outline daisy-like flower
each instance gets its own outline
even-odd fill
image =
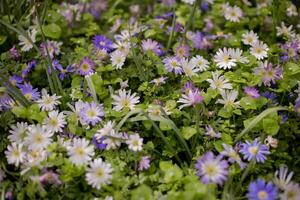
[[[38,89],[34,89],[31,85],[26,83],[27,84],[21,85],[19,87],[23,95],[29,100],[35,101],[35,100],[39,99],[40,95],[40,92],[38,92]]]
[[[180,58],[184,58],[189,56],[190,54],[190,47],[188,45],[184,44],[181,45],[176,48],[176,54],[175,52],[176,57]]]
[[[247,196],[249,200],[275,200],[277,197],[277,188],[270,182],[266,183],[265,181],[261,179],[257,179],[257,180],[250,183]]]
[[[179,105],[179,109],[183,109],[181,108],[186,107],[192,106],[195,107],[196,105],[201,103],[204,99],[204,97],[203,97],[198,89],[194,89],[196,90],[190,90],[188,94],[184,94],[183,92],[182,96],[177,102],[184,104],[180,106]]]
[[[103,128],[99,129],[96,134],[100,136],[97,137],[102,137],[108,135],[109,135],[114,132],[115,121],[114,123],[114,121],[108,121],[108,122],[104,124]]]
[[[9,81],[12,85],[17,86],[21,85],[23,82],[23,78],[17,75],[14,75],[10,77],[9,80]]]
[[[290,184],[286,186],[284,192],[279,195],[280,199],[281,200],[299,200],[300,198],[300,187],[298,183],[292,182]]]
[[[157,55],[159,55],[161,52],[160,47],[157,41],[155,41],[151,39],[146,39],[148,40],[142,40],[142,48],[144,52],[151,51],[155,53]]]
[[[218,103],[223,104],[225,108],[232,107],[239,107],[239,101],[235,102],[235,99],[236,101],[238,95],[238,91],[234,90],[228,90],[226,91],[221,91],[220,93],[222,97],[222,99],[219,99],[215,102]]]
[[[8,145],[7,150],[5,153],[7,160],[9,164],[13,164],[18,167],[21,163],[23,163],[26,157],[26,155],[24,151],[23,150],[23,144],[18,144],[14,142],[10,145]]]
[[[71,144],[67,148],[70,161],[77,166],[89,164],[87,163],[90,162],[92,158],[90,157],[94,156],[95,152],[94,151],[94,146],[90,145],[89,141],[84,138],[74,138]]]
[[[221,153],[221,155],[226,156],[230,159],[227,160],[231,163],[235,163],[234,162],[238,163],[241,169],[244,169],[246,167],[246,163],[244,163],[241,159],[240,155],[232,148],[233,147],[228,145],[224,143],[222,145],[224,149]]]
[[[32,125],[28,127],[28,134],[26,138],[25,139],[25,144],[28,145],[28,149],[32,150],[39,149],[43,149],[47,147],[52,141],[53,132],[47,129],[47,127],[43,126],[42,126],[39,124],[35,125]]]
[[[239,152],[243,154],[244,158],[244,159],[249,161],[253,159],[261,163],[265,162],[266,158],[266,155],[270,154],[269,148],[264,144],[261,144],[258,139],[257,137],[253,142],[253,143],[248,142],[250,141],[246,141],[246,143],[241,144],[241,148]]]
[[[152,81],[149,82],[152,83],[157,86],[159,86],[166,83],[167,77],[162,77],[164,76],[157,78],[152,80]]]
[[[24,36],[23,35],[19,35],[18,38],[20,42],[19,43],[20,46],[23,46],[21,47],[21,51],[22,51],[26,52],[33,48],[33,44],[31,42],[35,43],[36,42],[36,38],[37,30],[33,29],[32,30],[28,30],[27,33],[30,39],[30,40]]]
[[[195,75],[196,73],[200,71],[201,70],[194,65],[191,65],[188,59],[184,58],[183,57],[180,61],[180,64],[185,75],[189,77],[191,77]]]
[[[115,133],[113,130],[112,133],[111,131],[107,137],[104,136],[103,144],[107,145],[106,146],[107,151],[108,150],[112,149],[116,149],[121,146],[121,140],[123,139],[123,135],[118,133]]]
[[[253,32],[253,30],[252,30],[250,31],[249,31],[243,34],[242,37],[242,42],[246,45],[250,45],[252,46],[259,41],[259,38],[257,34]]]
[[[169,109],[165,107],[161,107],[160,105],[156,105],[150,104],[148,107],[147,112],[149,113],[149,117],[153,119],[155,119],[156,117],[156,119],[164,115],[165,112],[166,115],[170,115],[172,113],[168,111],[170,110]],[[163,114],[162,109],[164,112]]]
[[[44,124],[47,128],[48,129],[55,133],[57,132],[61,132],[63,131],[63,127],[67,124],[65,117],[66,117],[63,112],[59,113],[59,112],[55,110],[48,113],[48,118],[46,118]]]
[[[139,171],[147,170],[150,166],[150,156],[143,156],[140,160],[138,168]]]
[[[211,125],[205,125],[205,130],[206,130],[204,134],[208,136],[210,138],[219,138],[221,137],[221,133],[219,132],[214,131],[214,130]]]
[[[87,57],[84,57],[77,66],[77,73],[78,73],[83,76],[89,75],[93,73],[94,73],[95,65],[96,65],[92,60]]]
[[[274,183],[279,189],[284,190],[288,187],[287,186],[291,183],[291,180],[294,174],[294,172],[289,172],[288,168],[281,165],[278,171],[277,169],[274,175],[273,181]]]
[[[191,58],[190,62],[190,66],[191,65],[195,67],[200,68],[198,69],[202,72],[205,71],[209,68],[209,62],[201,56],[199,55],[196,56]]]
[[[31,167],[39,166],[41,162],[47,159],[47,152],[43,149],[34,149],[27,152],[26,162],[25,160],[24,164],[25,166],[30,168]]]
[[[12,134],[8,136],[8,138],[11,142],[15,142],[19,144],[24,142],[24,140],[27,135],[28,128],[28,124],[25,122],[17,122],[17,124],[11,126],[11,130],[9,132]]]
[[[242,50],[238,48],[234,49],[235,48],[229,48],[229,50],[228,50],[230,55],[233,60],[234,58],[236,62],[243,63],[247,63],[249,62],[247,58],[243,56],[242,55],[243,51]]]
[[[114,105],[114,110],[119,111],[125,108],[130,108],[128,109],[133,110],[136,104],[140,103],[138,95],[137,97],[136,94],[136,93],[131,94],[131,90],[127,91],[124,89],[122,90],[118,90],[118,95],[112,95],[112,97],[114,101],[112,104]]]
[[[272,63],[268,63],[267,61],[264,62],[260,62],[260,66],[256,68],[253,69],[255,75],[260,76],[265,86],[270,86],[272,82],[274,85],[276,82],[276,80],[279,80],[283,78],[282,72],[283,74],[282,68],[279,66],[275,68],[274,69]]]
[[[60,100],[61,96],[56,96],[56,94],[54,94],[51,96],[47,93],[46,89],[42,89],[41,94],[42,92],[42,94],[41,98],[36,101],[36,102],[42,111],[50,111],[54,110],[56,106],[60,104],[59,98]]]
[[[216,53],[215,57],[214,55],[214,60],[217,66],[221,69],[231,69],[231,68],[236,66],[236,60],[231,57],[229,50],[225,47],[223,49],[219,49]]]
[[[53,59],[55,55],[59,55],[60,53],[60,48],[62,44],[62,42],[52,41],[51,40],[49,41],[47,40],[46,42],[42,42],[40,46],[40,49],[42,56],[47,57],[48,54],[49,53],[50,58]],[[48,53],[47,52],[48,49]]]
[[[113,49],[113,45],[112,41],[105,37],[105,36],[100,35],[96,35],[93,37],[93,41],[94,47],[98,50],[103,50],[103,49],[107,51],[108,52],[109,52]]]
[[[101,186],[105,185],[110,184],[112,177],[113,168],[112,168],[111,164],[103,162],[104,161],[100,158],[98,158],[93,161],[93,162],[90,163],[88,169],[87,167],[86,180],[88,183],[88,184],[95,188],[99,190],[101,187]]]
[[[141,151],[142,149],[143,142],[143,138],[140,137],[139,134],[135,133],[136,134],[129,135],[129,137],[127,141],[126,139],[126,144],[127,144],[129,149],[133,151]]]
[[[290,3],[289,7],[287,9],[287,15],[288,17],[297,16],[298,15],[297,8],[293,3]]]
[[[242,17],[243,17],[243,13],[241,9],[237,6],[236,5],[232,7],[233,6],[226,5],[225,10],[224,16],[226,20],[233,22],[239,22]]]
[[[228,173],[228,165],[227,161],[223,160],[221,156],[214,157],[216,156],[210,151],[206,153],[202,156],[202,157],[198,159],[197,164],[196,162],[195,167],[197,171],[197,176],[199,176],[200,177],[202,182],[206,184],[211,183],[216,183],[220,185],[223,185],[224,181],[226,181]]]
[[[84,103],[83,107],[80,111],[79,114],[81,123],[82,121],[84,125],[85,124],[90,124],[94,126],[99,122],[101,121],[103,116],[104,116],[103,106],[102,104],[98,104],[94,102],[90,102],[92,103]]]
[[[253,98],[259,98],[260,96],[259,92],[256,88],[252,87],[244,87],[244,93],[248,96],[252,97]]]
[[[256,59],[261,60],[268,57],[267,53],[269,49],[267,45],[264,43],[260,41],[259,41],[255,43],[251,46],[250,51],[250,52]]]
[[[293,37],[295,36],[295,32],[293,30],[293,25],[290,25],[288,28],[283,21],[282,23],[281,21],[281,25],[279,28],[278,26],[276,27],[277,33],[276,35],[279,36],[283,36],[289,38]]]
[[[170,72],[174,72],[176,74],[182,74],[183,70],[181,67],[180,60],[176,57],[172,56],[174,57],[168,57],[164,59],[163,60],[164,65],[167,71]]]
[[[110,55],[110,59],[112,63],[112,67],[113,66],[117,69],[122,69],[123,66],[125,62],[126,58],[126,54],[119,50],[117,50],[113,52]]]
[[[118,51],[124,55],[125,55],[126,57],[129,52],[131,47],[131,43],[128,41],[115,41],[117,42],[113,44],[113,48],[117,51]]]

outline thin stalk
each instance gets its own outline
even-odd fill
[[[89,88],[93,98],[95,102],[98,102],[97,97],[96,91],[95,90],[94,85],[90,76],[85,76],[85,78],[87,82],[87,84]]]
[[[199,0],[196,0],[194,3],[191,15],[190,16],[186,26],[185,27],[183,35],[184,41],[186,38],[186,34],[190,27],[192,23],[197,7],[198,4],[199,6]]]
[[[168,40],[167,47],[166,53],[167,52],[168,52],[170,48],[174,35],[175,31],[176,18],[175,9],[175,5],[173,8],[173,13],[172,26],[172,30]]]

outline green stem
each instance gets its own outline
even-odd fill
[[[190,27],[194,18],[195,13],[197,8],[197,5],[199,5],[199,0],[196,0],[194,3],[191,15],[190,16],[186,26],[185,27],[183,35],[184,41],[186,38],[186,34]]]
[[[175,31],[176,17],[175,11],[175,7],[173,7],[173,13],[172,26],[172,30],[168,40],[167,47],[166,53],[167,52],[168,52],[170,48],[174,35]]]

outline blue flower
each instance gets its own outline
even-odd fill
[[[40,92],[38,92],[38,89],[34,89],[30,84],[26,83],[24,85],[20,85],[19,87],[23,95],[29,100],[35,101],[35,100],[39,99],[40,95]]]
[[[266,155],[270,154],[270,152],[268,146],[259,142],[258,138],[257,138],[253,141],[253,143],[248,142],[250,141],[246,141],[246,143],[241,144],[241,148],[242,147],[239,152],[243,154],[244,158],[245,159],[249,161],[253,159],[254,159],[258,162],[263,163],[266,159]]]
[[[112,45],[113,45],[112,41],[105,37],[101,35],[95,35],[93,39],[93,43],[95,48],[99,50],[102,50],[103,49],[107,51],[108,52],[109,52],[114,49],[113,48]]]
[[[248,194],[247,195],[249,200],[275,200],[277,197],[277,188],[272,184],[274,183],[270,182],[266,183],[264,180],[260,179],[250,183],[248,190]]]

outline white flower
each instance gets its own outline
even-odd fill
[[[11,142],[15,142],[19,144],[23,142],[24,142],[24,140],[27,135],[28,128],[28,124],[23,122],[19,123],[18,121],[16,125],[12,125],[11,128],[13,130],[8,131],[12,134],[8,136],[8,138]]]
[[[92,162],[90,164],[86,174],[86,180],[88,183],[88,184],[97,189],[100,189],[102,185],[104,185],[109,184],[112,178],[112,175],[113,169],[111,165],[111,164],[103,162],[101,158],[97,158],[99,159],[96,159]]]
[[[226,79],[224,75],[221,75],[221,72],[217,71],[213,72],[212,73],[212,79],[208,79],[206,80],[210,83],[210,87],[213,89],[217,89],[220,92],[224,91],[224,89],[232,89],[232,86],[230,82],[229,84],[229,80]]]
[[[23,163],[26,155],[24,151],[23,153],[22,147],[23,149],[23,144],[18,144],[14,142],[15,143],[13,143],[7,147],[7,151],[5,151],[5,153],[7,160],[9,164],[13,164],[18,167],[20,163]]]
[[[49,118],[45,119],[44,126],[45,124],[47,128],[53,132],[61,132],[63,131],[63,127],[67,124],[65,118],[65,116],[62,111],[60,114],[58,111],[52,111],[48,113],[48,117]]]
[[[114,149],[115,149],[121,146],[121,139],[122,139],[121,135],[116,133],[114,131],[110,132],[109,136],[105,138],[106,139],[102,142],[107,145],[106,148],[107,150]]]
[[[243,63],[247,63],[249,62],[247,58],[242,56],[243,51],[242,50],[238,48],[234,49],[233,48],[229,48],[229,50],[228,50],[231,57],[231,58],[236,60],[236,62]]]
[[[186,76],[191,77],[195,75],[198,71],[199,71],[201,70],[194,65],[191,65],[189,61],[187,60],[189,59],[183,58],[180,60],[180,64]]]
[[[281,200],[300,200],[300,187],[298,183],[292,182],[288,185],[287,185],[284,191],[284,192],[279,195],[280,199]]]
[[[236,90],[232,90],[228,91],[228,90],[226,91],[222,91],[220,92],[223,99],[219,99],[215,102],[218,103],[223,104],[225,108],[230,107],[239,107],[239,101],[235,102],[236,98],[237,100],[238,92]]]
[[[47,156],[47,152],[43,149],[33,149],[35,150],[28,151],[27,154],[27,158],[25,163],[23,164],[28,167],[32,167],[40,165],[41,162],[45,160],[46,160]]]
[[[192,4],[190,5],[194,4],[195,0],[183,0],[181,1],[188,4]]]
[[[258,41],[259,42],[254,43],[250,49],[250,53],[259,60],[261,60],[267,57],[268,57],[267,53],[269,49],[267,45],[262,42]]]
[[[27,38],[22,35],[19,35],[18,38],[20,42],[19,43],[20,46],[22,46],[21,49],[21,51],[25,51],[23,52],[29,51],[32,47],[33,49],[33,46],[31,42]],[[35,43],[36,41],[36,34],[38,32],[34,29],[30,30],[28,30],[27,33],[32,42]]]
[[[188,94],[183,93],[181,98],[176,102],[181,103],[183,104],[179,106],[179,109],[181,109],[185,107],[193,106],[197,106],[196,105],[201,103],[202,102],[204,98],[203,97],[199,91],[198,89],[194,90],[190,90],[189,89]]]
[[[162,116],[164,116],[164,112],[163,114],[162,110],[164,111],[166,115],[170,115],[171,113],[168,108],[159,106],[160,105],[156,105],[150,104],[148,107],[147,111],[149,114],[149,116],[150,118],[155,120],[156,119]]]
[[[253,30],[249,31],[243,34],[242,37],[242,42],[246,45],[251,45],[251,46],[258,42],[259,40],[259,39],[256,33],[252,32],[254,31]]]
[[[42,149],[46,148],[52,141],[52,137],[53,133],[44,126],[42,126],[39,124],[35,125],[32,125],[28,127],[28,134],[26,138],[25,139],[25,144],[29,146],[28,147],[29,150]]]
[[[225,19],[230,21],[233,22],[239,22],[240,20],[243,16],[242,10],[237,6],[236,5],[232,7],[227,4],[225,8],[225,11],[224,15]]]
[[[99,129],[96,134],[97,139],[99,139],[104,136],[109,135],[114,132],[114,130],[115,122],[113,121],[109,121],[102,127],[104,128]]]
[[[84,138],[74,138],[73,141],[69,147],[67,148],[70,161],[74,164],[79,166],[88,164],[89,161],[91,161],[91,157],[94,156],[95,152],[94,151],[94,146],[90,145],[89,146],[89,141]]]
[[[201,72],[205,71],[209,68],[208,64],[209,66],[209,62],[201,56],[199,55],[196,56],[191,58],[190,62],[190,66],[191,65],[195,67],[198,67],[199,68]]]
[[[115,41],[117,42],[113,44],[112,47],[113,48],[122,53],[125,55],[127,55],[129,52],[131,45],[132,44],[128,41]]]
[[[236,66],[236,60],[232,58],[231,58],[230,54],[227,48],[224,47],[222,51],[222,49],[219,49],[214,57],[214,61],[215,61],[217,66],[222,69],[230,69],[235,66]]]
[[[297,16],[298,15],[297,8],[294,4],[290,3],[290,5],[287,9],[287,16],[292,17],[293,16]]]
[[[129,149],[133,151],[141,151],[142,149],[143,142],[143,138],[140,138],[139,134],[136,133],[136,134],[129,135],[129,139],[126,142],[128,146]]]
[[[290,183],[294,173],[292,172],[289,173],[288,168],[284,167],[285,166],[280,166],[279,170],[276,170],[275,174],[274,175],[273,181],[276,186],[282,190],[286,190],[285,189]]]
[[[116,67],[116,69],[122,69],[123,66],[126,59],[126,54],[125,54],[122,52],[118,50],[115,51],[110,54],[110,59],[112,63],[112,66]]]
[[[43,111],[52,111],[55,107],[56,106],[60,104],[59,98],[60,100],[61,96],[56,96],[56,94],[55,94],[51,96],[49,95],[45,89],[42,89],[42,95],[40,99],[36,101],[38,105],[41,109]]]
[[[293,27],[291,24],[288,28],[283,21],[282,23],[281,21],[281,25],[279,28],[278,26],[276,27],[277,33],[276,35],[279,36],[284,36],[288,38],[294,37],[295,36],[295,32],[293,31]]]
[[[130,89],[128,92],[124,89],[122,90],[118,90],[118,95],[112,95],[112,97],[114,101],[112,104],[114,105],[114,110],[119,111],[123,109],[124,108],[129,108],[130,110],[134,109],[135,105],[140,102],[138,96],[136,96],[136,93],[131,94],[131,93]]]

